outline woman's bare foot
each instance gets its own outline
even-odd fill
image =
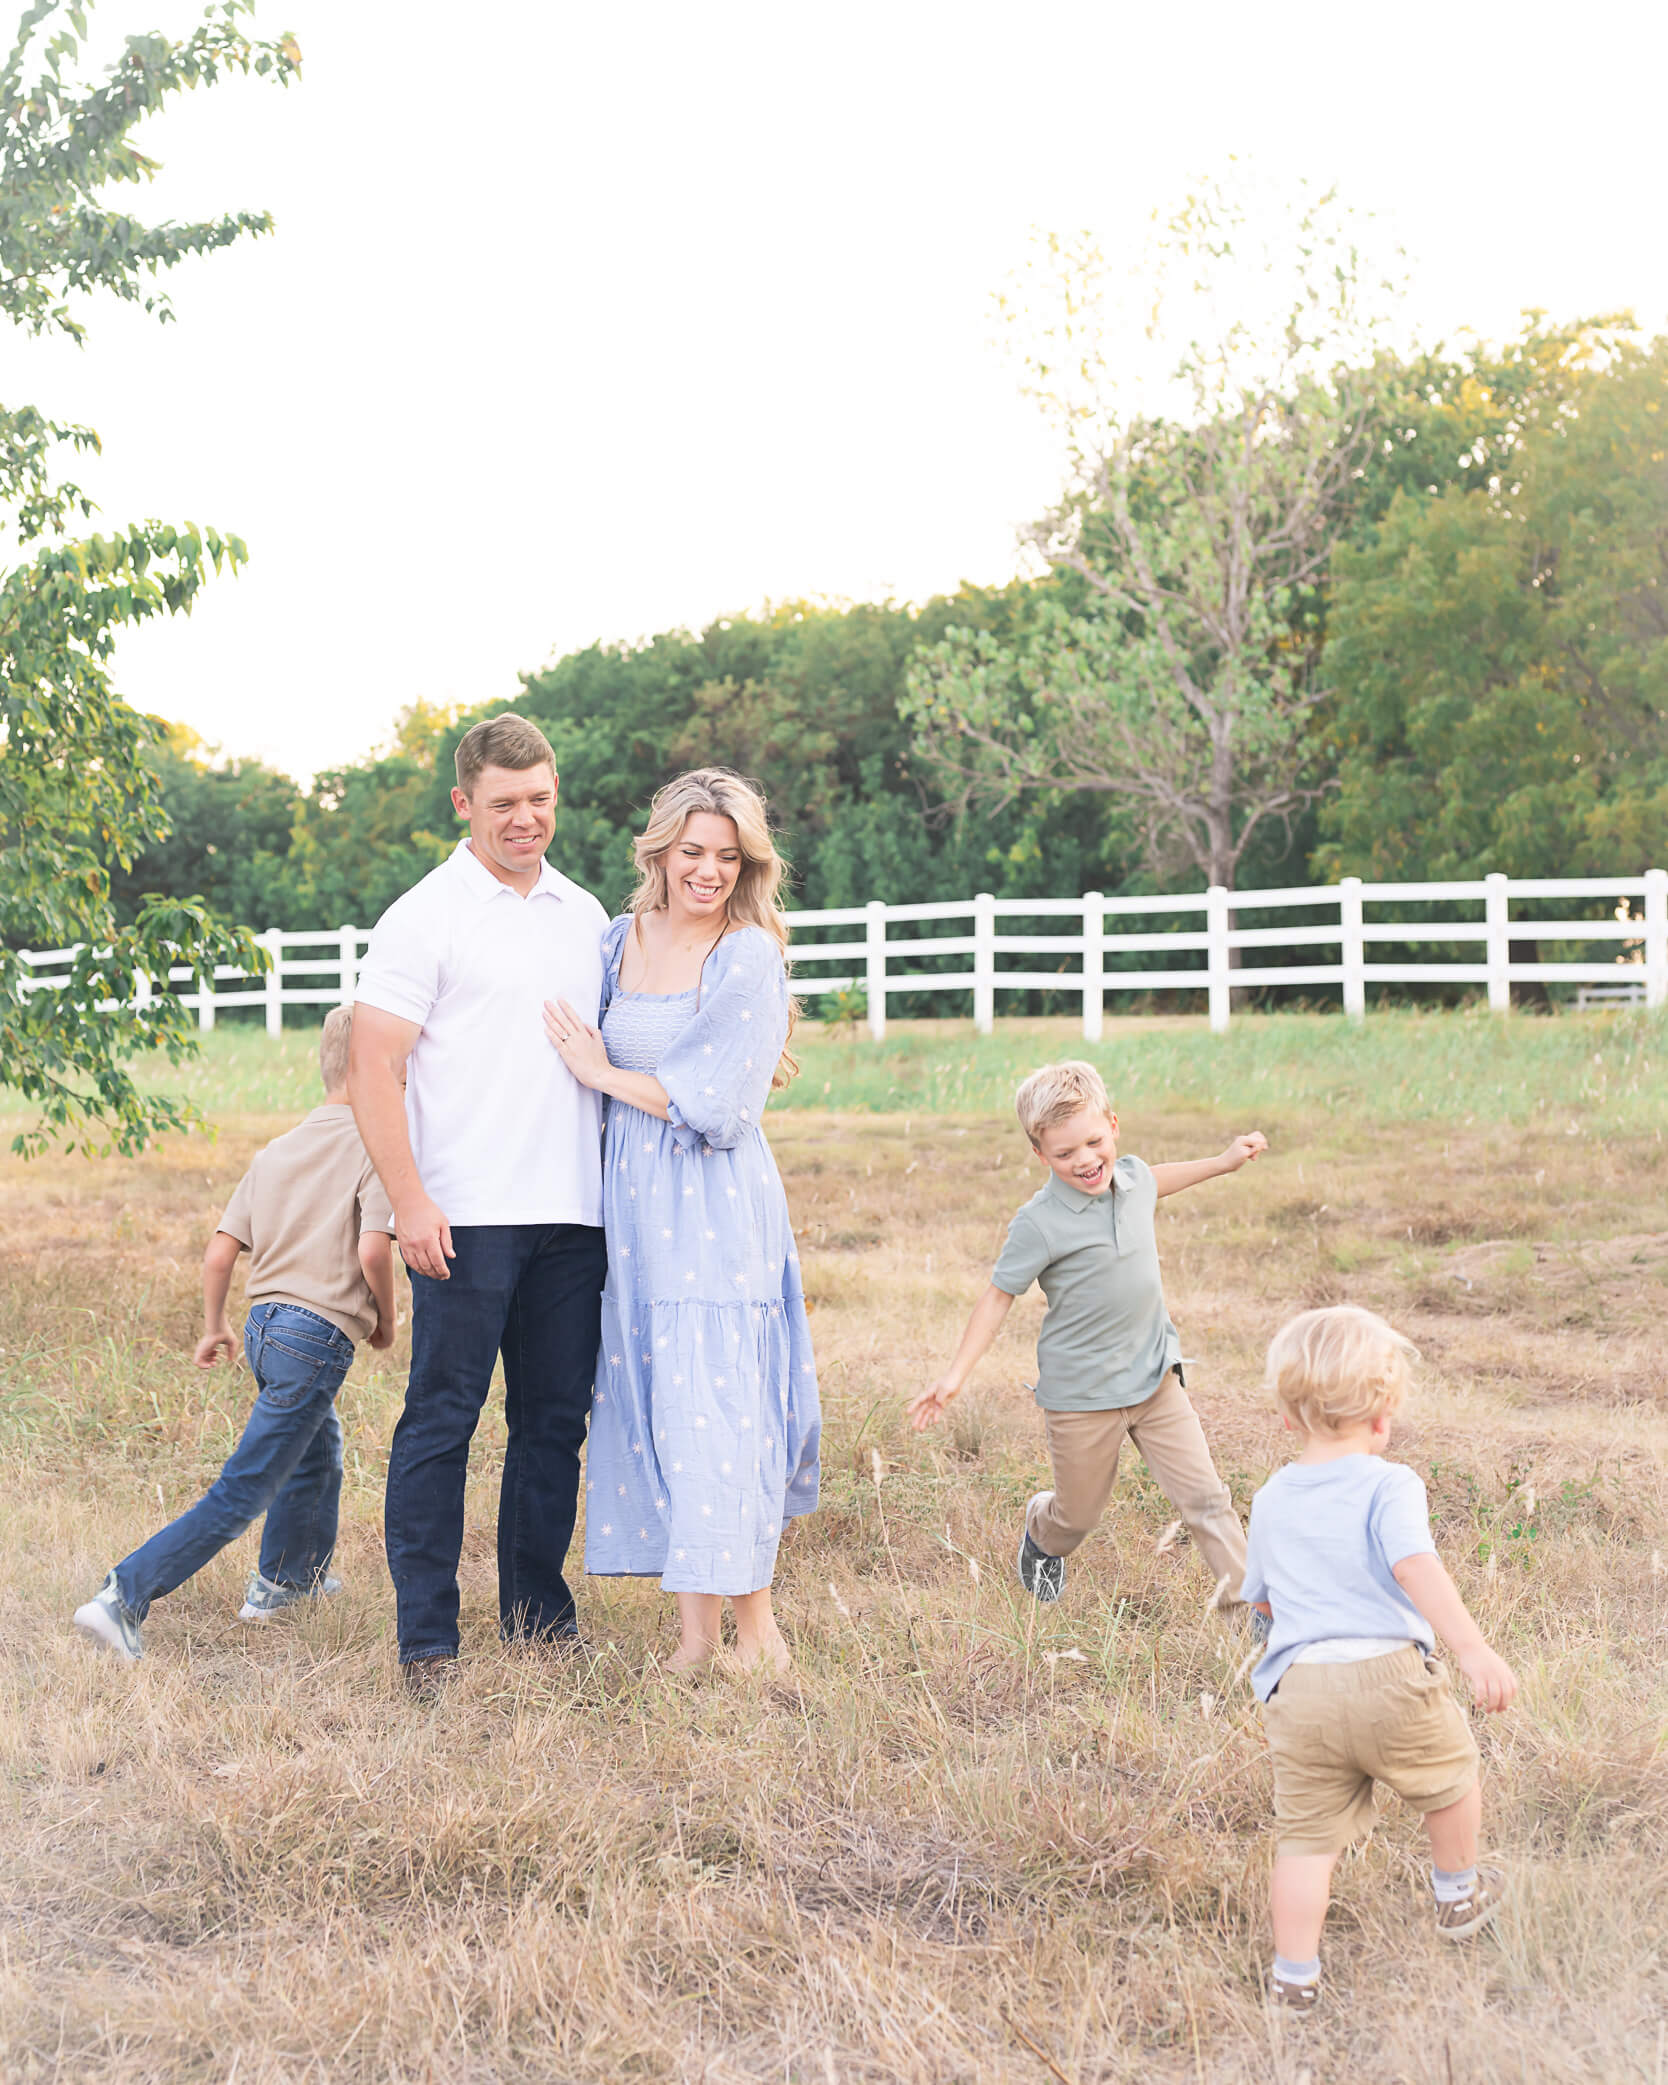
[[[768,1633],[754,1640],[738,1640],[734,1655],[736,1663],[745,1670],[764,1673],[784,1674],[792,1669],[791,1653],[779,1631],[773,1626]]]
[[[665,1661],[666,1670],[679,1673],[692,1673],[710,1666],[718,1652],[718,1646],[707,1641],[681,1645]]]

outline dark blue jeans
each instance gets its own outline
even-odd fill
[[[219,1476],[202,1499],[115,1567],[123,1605],[142,1622],[152,1601],[175,1589],[266,1513],[260,1557],[261,1574],[276,1585],[311,1588],[322,1580],[335,1546],[342,1475],[342,1438],[334,1400],[354,1355],[348,1336],[317,1314],[295,1305],[269,1302],[255,1305],[246,1321],[243,1347],[259,1391],[244,1431]]]
[[[454,1226],[450,1278],[442,1282],[409,1269],[413,1301],[412,1363],[404,1408],[392,1439],[387,1481],[385,1537],[396,1598],[400,1662],[458,1651],[459,1570],[469,1448],[500,1352],[504,1361],[507,1438],[497,1528],[500,1622],[505,1637],[546,1638],[574,1632],[574,1600],[562,1574],[577,1512],[579,1476],[600,1334],[600,1296],[606,1272],[605,1236],[600,1226],[550,1225]]]

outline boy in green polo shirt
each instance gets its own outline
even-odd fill
[[[1240,1135],[1216,1158],[1150,1167],[1139,1158],[1117,1154],[1118,1124],[1101,1077],[1087,1061],[1047,1066],[1026,1078],[1015,1099],[1019,1121],[1051,1177],[1014,1218],[988,1288],[975,1306],[949,1369],[906,1407],[917,1430],[936,1423],[994,1340],[1015,1297],[1039,1280],[1049,1304],[1038,1342],[1037,1401],[1043,1411],[1055,1485],[1030,1500],[1018,1553],[1018,1577],[1038,1601],[1053,1602],[1063,1591],[1067,1557],[1096,1525],[1110,1496],[1124,1439],[1131,1439],[1191,1534],[1227,1603],[1235,1602],[1245,1569],[1246,1538],[1183,1386],[1179,1338],[1165,1308],[1154,1225],[1157,1199],[1238,1169],[1268,1148],[1260,1131]]]

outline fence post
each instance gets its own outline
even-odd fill
[[[883,902],[876,900],[866,904],[866,975],[867,1021],[871,1038],[877,1042],[884,1040],[886,1029],[886,909]]]
[[[1104,958],[1105,910],[1103,894],[1097,891],[1084,894],[1083,902],[1083,1034],[1086,1042],[1102,1041],[1104,1024]]]
[[[1485,907],[1487,982],[1488,1005],[1491,1012],[1508,1012],[1510,1008],[1509,951],[1509,886],[1506,874],[1495,872],[1486,877]]]
[[[1339,889],[1343,1009],[1350,1020],[1361,1020],[1365,1012],[1365,948],[1363,924],[1362,882],[1359,877],[1349,876],[1341,879]]]
[[[279,930],[269,929],[257,938],[270,952],[270,964],[265,981],[265,1026],[267,1034],[273,1038],[282,1034],[282,949]]]
[[[134,994],[132,1004],[135,1011],[142,1013],[148,1010],[152,1005],[154,996],[154,986],[151,977],[145,973],[141,973],[136,976]]]
[[[1208,886],[1206,908],[1209,1023],[1212,1033],[1227,1032],[1230,1021],[1229,893],[1225,886]]]
[[[1668,869],[1651,869],[1646,872],[1644,949],[1646,973],[1646,1004],[1650,1007],[1668,1006]]]
[[[974,957],[973,994],[975,1027],[980,1034],[988,1035],[993,1032],[994,1014],[995,949],[995,897],[988,892],[976,894],[974,901]]]
[[[357,928],[350,926],[343,926],[340,931],[340,979],[339,986],[342,1005],[352,1004],[355,997],[357,965]]]

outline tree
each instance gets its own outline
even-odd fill
[[[217,760],[189,727],[148,718],[154,736],[140,757],[156,777],[158,806],[168,829],[165,837],[146,845],[125,868],[119,861],[109,865],[111,903],[118,925],[131,925],[142,913],[147,892],[194,895],[223,922],[255,926],[302,923],[270,916],[275,894],[286,890],[294,828],[305,799],[294,780],[254,759]]]
[[[1635,873],[1668,856],[1668,339],[1644,345],[1604,326],[1564,334],[1552,402],[1495,445],[1488,480],[1423,498],[1399,490],[1375,526],[1336,559],[1327,661],[1339,789],[1322,816],[1321,871],[1397,879]]]
[[[95,431],[26,406],[0,407],[0,499],[19,560],[0,575],[0,1053],[7,1082],[41,1107],[41,1123],[14,1144],[35,1151],[56,1134],[91,1147],[100,1134],[130,1152],[189,1116],[175,1101],[139,1090],[128,1061],[161,1050],[175,1062],[195,1044],[184,1013],[166,992],[143,1014],[130,1006],[139,983],[182,965],[199,978],[217,960],[260,965],[249,937],[215,924],[201,904],[183,896],[142,902],[129,923],[114,916],[108,861],[123,869],[166,837],[156,769],[144,759],[154,728],[120,699],[109,670],[120,631],[157,615],[187,613],[210,573],[242,564],[244,545],[212,529],[150,521],[76,538],[93,505],[78,485],[54,475],[57,452],[97,449]],[[130,36],[102,86],[88,87],[72,76],[86,38],[85,9],[59,0],[33,0],[0,75],[0,312],[27,335],[84,336],[77,300],[101,289],[166,320],[170,306],[156,278],[186,258],[271,229],[267,216],[241,212],[204,223],[147,225],[100,200],[109,184],[143,183],[158,169],[133,143],[134,128],[180,91],[253,71],[287,82],[300,65],[293,38],[255,43],[239,25],[249,0],[221,0],[187,37]],[[29,993],[19,949],[82,945],[63,990]]]
[[[1161,232],[1152,258],[1147,341],[1165,385],[1126,405],[1116,363],[1147,351],[1114,343],[1107,261],[1088,238],[1044,240],[1031,284],[1007,309],[1028,334],[1029,387],[1058,421],[1070,477],[1064,498],[1028,535],[1059,578],[1018,643],[962,629],[916,657],[906,700],[921,757],[954,802],[996,804],[1037,789],[1098,791],[1139,811],[1155,868],[1187,862],[1210,882],[1233,887],[1248,849],[1315,799],[1325,780],[1310,757],[1319,634],[1318,591],[1377,434],[1379,289],[1357,245],[1352,220],[1330,193],[1288,207],[1281,250],[1250,238],[1248,204],[1214,184],[1190,199]]]
[[[453,778],[452,755],[466,725],[457,712],[418,701],[399,716],[391,746],[366,761],[321,773],[297,814],[284,875],[268,898],[263,923],[303,928],[374,923],[385,909],[451,853],[460,832],[448,792]]]

